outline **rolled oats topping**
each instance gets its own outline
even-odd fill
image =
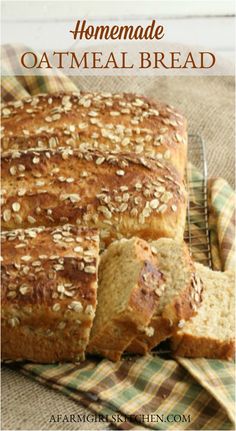
[[[4,123],[2,132],[6,138],[12,140],[13,150],[11,154],[4,153],[3,162],[3,186],[4,190],[10,174],[17,186],[10,185],[12,198],[3,195],[2,219],[6,229],[42,225],[51,226],[74,223],[78,226],[100,226],[102,239],[106,242],[126,234],[126,217],[132,218],[132,226],[139,222],[143,229],[151,228],[154,217],[164,218],[166,213],[178,223],[179,211],[185,203],[185,192],[180,175],[168,164],[176,154],[177,148],[174,144],[176,138],[185,134],[184,126],[178,123],[181,118],[168,106],[153,103],[142,97],[132,95],[118,94],[106,97],[99,93],[89,93],[69,94],[62,93],[53,95],[41,95],[22,101],[20,109],[10,103],[8,107],[14,117],[14,123],[18,129],[19,145],[14,147],[14,140]],[[37,128],[33,123],[32,115],[37,115]],[[22,142],[28,142],[26,150],[18,151],[23,146]],[[26,116],[24,124],[20,121],[23,110]],[[67,112],[73,111],[73,119]],[[22,139],[23,130],[28,133]],[[73,241],[68,237],[67,244]],[[33,150],[35,139],[37,144]],[[153,144],[158,142],[158,148]],[[58,236],[55,241],[61,241]],[[19,117],[19,123],[15,121]]]
[[[58,350],[63,357],[63,345],[61,341],[61,332],[65,330],[73,331],[77,334],[70,347],[68,360],[73,360],[76,354],[87,345],[90,330],[95,313],[97,281],[93,269],[97,267],[99,249],[98,245],[99,241],[98,233],[95,229],[81,228],[68,224],[61,226],[49,228],[41,227],[4,231],[1,235],[3,256],[1,260],[2,270],[2,305],[4,302],[2,317],[3,337],[5,327],[9,325],[12,329],[12,337],[21,326],[25,328],[24,335],[28,340],[28,328],[34,328],[34,333],[43,339],[46,346],[49,338],[53,341],[53,351],[48,343],[49,355]],[[41,356],[27,358],[28,351],[24,344],[23,358],[40,360]],[[68,347],[65,343],[65,351],[68,352]],[[39,325],[43,317],[43,326]]]
[[[124,94],[106,96],[102,93],[88,93],[72,94],[59,93],[51,95],[44,94],[32,97],[30,103],[27,98],[18,102],[10,102],[2,108],[3,117],[2,136],[8,139],[8,146],[18,149],[27,148],[40,148],[44,147],[55,148],[70,146],[74,147],[85,146],[104,150],[121,152],[123,147],[130,152],[142,153],[148,155],[156,155],[165,159],[177,160],[175,151],[172,152],[174,142],[179,146],[186,144],[186,124],[181,115],[173,110],[170,106],[159,103],[154,103],[140,96]],[[10,125],[9,118],[14,115],[14,134]],[[36,131],[34,124],[35,115],[38,119]],[[74,120],[67,114],[73,110]],[[25,116],[24,121],[20,119],[23,112]],[[34,163],[37,163],[37,155]],[[24,140],[20,137],[24,135]]]

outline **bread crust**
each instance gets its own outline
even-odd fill
[[[200,337],[194,336],[190,334],[181,334],[177,333],[171,340],[171,348],[175,356],[180,356],[194,358],[203,357],[213,359],[221,359],[230,360],[234,359],[235,355],[235,339],[227,340],[222,340],[222,341],[208,337]]]
[[[14,360],[29,360],[34,362],[49,363],[61,361],[76,361],[84,358],[85,349],[88,343],[97,302],[97,271],[99,247],[98,233],[95,229],[81,228],[74,226],[68,225],[52,229],[41,227],[41,228],[3,232],[1,240],[2,250],[2,264],[1,273],[2,285],[1,292],[2,314],[2,358]]]
[[[99,149],[103,151],[129,152],[154,156],[159,160],[168,160],[173,164],[183,177],[187,158],[187,128],[186,119],[171,106],[163,103],[152,101],[145,97],[131,94],[87,93],[64,93],[42,94],[25,98],[20,101],[4,104],[2,110],[2,121],[3,131],[1,143],[3,150],[21,150],[33,148],[48,148],[55,149],[59,147],[86,148]]]
[[[186,193],[184,185],[179,175],[172,166],[134,155],[120,155],[95,152],[62,149],[55,151],[26,151],[9,153],[2,158],[2,227],[7,230],[21,227],[22,228],[45,225],[51,226],[69,223],[94,227],[100,229],[102,242],[107,246],[113,239],[136,236],[147,239],[155,239],[162,236],[174,237],[182,240],[184,232],[186,209]]]

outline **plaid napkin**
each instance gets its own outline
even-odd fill
[[[113,363],[107,360],[100,360],[90,359],[78,365],[72,364],[55,365],[21,364],[7,365],[17,369],[35,380],[59,391],[89,408],[95,413],[103,415],[112,426],[121,429],[198,430],[217,430],[234,429],[234,364],[225,361],[200,359],[189,360],[183,358],[171,359],[148,355],[141,358],[131,359],[124,359],[117,363]],[[234,223],[235,194],[226,182],[220,178],[209,181],[208,205],[209,213],[210,236],[213,266],[216,269],[226,270],[235,267]],[[60,90],[69,91],[76,90],[76,85],[67,77],[60,74],[54,77],[32,76],[24,76],[18,77],[6,76],[2,77],[2,97],[4,101],[17,99],[42,92],[51,92]],[[4,66],[8,71],[11,66],[11,59],[16,54],[13,47],[9,46],[4,48]],[[193,168],[192,176],[198,175]],[[193,226],[197,230],[199,225]]]

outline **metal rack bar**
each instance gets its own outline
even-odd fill
[[[207,191],[207,167],[205,147],[202,137],[199,135],[189,134],[188,160],[192,166],[187,165],[186,176],[188,192],[188,199],[186,223],[185,239],[188,243],[193,259],[201,263],[206,264],[210,267],[212,267],[212,259],[211,255],[210,242],[208,218]],[[192,178],[193,170],[196,169],[197,178]]]

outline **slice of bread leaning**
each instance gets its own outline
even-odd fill
[[[202,299],[202,284],[200,279],[195,275],[195,268],[189,253],[187,245],[183,242],[178,242],[175,240],[166,238],[162,238],[151,243],[151,249],[158,263],[158,269],[162,272],[164,279],[164,283],[160,289],[160,298],[155,311],[148,328],[144,328],[128,347],[127,352],[134,353],[144,354],[151,350],[162,341],[168,338],[191,317],[196,314],[197,309]]]
[[[233,359],[235,348],[235,322],[234,318],[235,294],[235,274],[233,271],[223,272],[213,271],[206,267],[200,264],[196,264],[196,269],[204,284],[203,301],[197,315],[190,320],[185,326],[172,337],[171,342],[171,347],[175,355],[189,357],[203,357],[215,359]]]
[[[150,245],[144,240],[137,238],[114,241],[102,255],[99,266],[98,301],[96,313],[87,351],[90,353],[106,357],[114,361],[119,360],[123,352],[137,334],[140,327],[144,328],[149,325],[151,318],[159,300],[159,296],[154,292],[160,287],[162,280],[162,275],[155,263],[156,259],[152,253]]]

